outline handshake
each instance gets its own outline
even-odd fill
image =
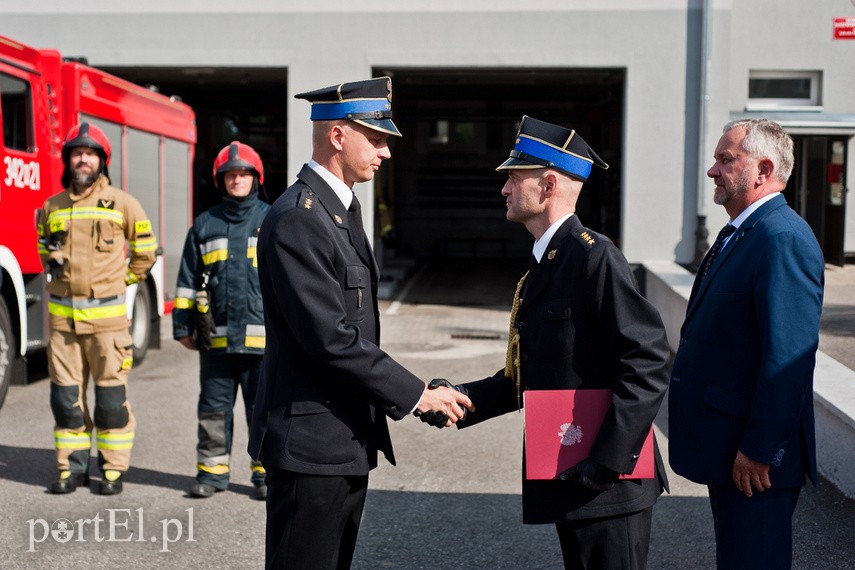
[[[423,422],[438,428],[448,427],[465,417],[467,410],[474,412],[475,408],[468,396],[467,390],[462,385],[454,385],[444,379],[433,379],[427,387],[417,408],[413,413]]]

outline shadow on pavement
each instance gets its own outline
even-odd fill
[[[0,479],[6,480],[44,489],[46,494],[48,486],[56,479],[55,458],[53,450],[39,449],[0,445]],[[146,485],[179,491],[185,494],[195,480],[193,475],[179,475],[138,467],[132,465],[124,480],[129,484]],[[228,491],[252,497],[253,489],[250,485],[231,484]],[[90,474],[93,481],[98,481],[100,476],[94,456],[90,463]],[[94,493],[97,487],[90,484],[90,488]]]

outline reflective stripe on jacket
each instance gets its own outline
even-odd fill
[[[197,217],[186,238],[178,277],[173,315],[173,335],[176,339],[193,334],[196,293],[201,287],[204,273],[208,273],[208,296],[216,327],[212,336],[211,352],[246,353],[263,354],[265,345],[264,317],[257,268],[256,247],[258,231],[269,208],[255,193],[243,200],[224,198],[223,203],[213,207]]]
[[[108,179],[102,175],[87,196],[78,196],[68,189],[46,200],[38,224],[39,250],[43,264],[47,269],[52,262],[59,265],[47,287],[51,326],[57,330],[86,334],[124,329],[128,326],[124,297],[127,283],[143,280],[156,260],[157,242],[151,223],[139,202],[130,194],[109,185]]]

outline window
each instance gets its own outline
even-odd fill
[[[789,109],[808,110],[815,110],[821,105],[820,94],[821,71],[765,71],[751,70],[749,76],[749,89],[748,110],[785,110]]]
[[[32,109],[29,83],[21,79],[0,73],[0,118],[2,118],[3,134],[3,142],[6,148],[24,151],[32,151]]]

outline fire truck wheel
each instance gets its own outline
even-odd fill
[[[4,300],[0,299],[0,406],[3,405],[10,383],[26,383],[26,369],[23,358],[18,353],[10,315]]]
[[[149,289],[145,284],[140,284],[135,295],[133,309],[133,315],[129,331],[133,342],[133,361],[135,367],[144,360],[149,347],[151,335],[153,305]]]

